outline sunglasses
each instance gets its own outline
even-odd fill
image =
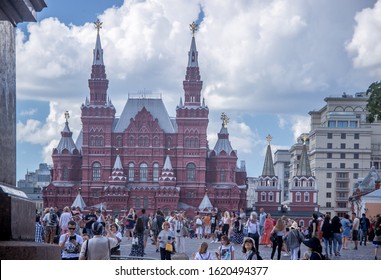
[[[70,230],[75,230],[77,228],[67,228]]]

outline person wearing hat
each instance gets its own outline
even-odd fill
[[[304,255],[304,259],[311,260],[322,260],[324,259],[322,253],[322,247],[320,243],[320,240],[316,237],[311,237],[310,239],[306,240],[303,241],[303,244],[308,247],[308,252]]]
[[[296,221],[293,221],[290,228],[290,231],[285,238],[285,242],[288,249],[289,249],[290,253],[291,260],[298,260],[298,253],[300,249],[301,244],[304,239],[304,235],[299,231],[299,229],[298,225]]]
[[[81,248],[79,259],[82,260],[110,260],[110,250],[118,245],[118,239],[109,228],[108,225],[105,229],[107,233],[107,236],[103,236],[102,233],[104,229],[102,223],[98,222],[94,222],[92,225],[92,229],[94,237],[84,242]]]

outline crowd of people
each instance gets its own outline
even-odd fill
[[[350,240],[354,245],[354,251],[360,246],[372,243],[374,247],[374,258],[377,259],[378,249],[381,245],[381,219],[379,215],[371,220],[364,214],[358,218],[355,213],[343,217],[312,214],[311,219],[306,227],[300,222],[285,216],[275,219],[261,207],[259,213],[252,212],[247,216],[245,210],[218,212],[214,209],[209,212],[195,212],[193,217],[187,217],[183,211],[169,211],[166,216],[160,209],[148,215],[144,209],[140,209],[138,214],[132,207],[125,215],[108,215],[104,209],[92,209],[84,215],[79,207],[65,207],[61,212],[56,208],[48,208],[36,218],[35,242],[55,243],[60,246],[62,259],[110,259],[112,255],[119,255],[121,242],[124,236],[131,245],[130,257],[145,257],[145,249],[148,242],[155,246],[162,260],[171,260],[174,253],[185,253],[187,238],[204,239],[198,251],[194,252],[193,258],[199,260],[216,259],[220,260],[235,259],[234,244],[242,245],[242,258],[259,260],[263,259],[260,253],[260,245],[271,248],[271,259],[280,260],[282,252],[292,260],[305,259],[328,259],[333,255],[340,256],[341,250],[347,250]],[[208,251],[208,243],[221,243],[214,255]],[[302,255],[301,249],[302,242],[309,250]]]

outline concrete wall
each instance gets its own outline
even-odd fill
[[[0,21],[0,93],[0,182],[13,186],[16,186],[16,90],[15,57],[15,28],[10,22],[4,21]]]

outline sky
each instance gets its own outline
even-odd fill
[[[120,115],[129,95],[162,96],[169,115],[174,117],[176,108],[183,93],[182,83],[184,79],[192,35],[188,25],[199,19],[199,31],[195,34],[201,78],[203,82],[202,94],[209,109],[208,139],[210,148],[214,148],[221,125],[220,117],[223,111],[230,119],[228,126],[232,148],[238,151],[238,165],[245,160],[248,177],[261,176],[267,143],[266,136],[272,135],[272,151],[290,148],[301,133],[309,132],[310,126],[309,112],[324,107],[324,97],[367,91],[368,85],[381,78],[381,0],[223,0],[69,0],[63,1],[45,0],[48,7],[38,14],[36,23],[18,24],[16,39],[17,121],[17,180],[22,179],[27,171],[35,171],[41,161],[52,165],[52,149],[58,145],[65,120],[64,111],[70,112],[69,125],[75,141],[81,128],[80,107],[89,96],[88,81],[90,77],[96,33],[93,22],[99,19],[103,24],[100,34],[109,86],[108,95],[116,108],[116,116]]]

